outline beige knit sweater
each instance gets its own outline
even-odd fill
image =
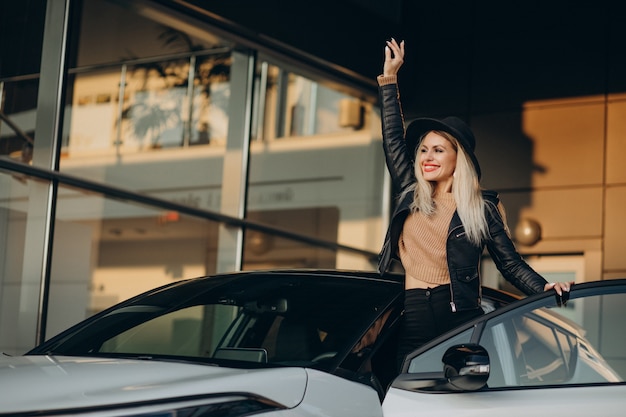
[[[449,225],[456,208],[454,197],[452,193],[443,193],[434,197],[436,211],[428,217],[420,212],[410,213],[404,224],[399,244],[399,253],[402,264],[408,277],[412,277],[429,284],[438,285],[450,283],[450,276],[447,263],[446,244]]]

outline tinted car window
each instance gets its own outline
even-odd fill
[[[408,373],[429,372],[436,372],[441,371],[442,367],[441,359],[448,348],[457,344],[467,343],[469,342],[473,332],[473,327],[452,337],[432,348],[412,359],[409,364]]]
[[[373,324],[388,310],[401,293],[401,287],[396,283],[355,278],[273,273],[269,274],[246,274],[235,277],[212,278],[195,280],[150,292],[113,308],[54,338],[30,353],[50,353],[60,355],[103,355],[172,356],[210,362],[228,361],[230,365],[246,366],[252,362],[259,366],[272,365],[301,365],[329,369],[347,357],[362,338]]]
[[[487,315],[482,319],[484,327],[479,323],[453,336],[451,334],[444,336],[445,341],[422,351],[409,361],[408,373],[440,372],[442,368],[441,358],[448,347],[455,344],[477,342],[488,351],[490,362],[490,372],[487,388],[555,386],[561,385],[623,383],[626,379],[626,364],[622,358],[626,348],[626,335],[624,331],[623,318],[626,314],[626,288],[609,285],[597,288],[574,290],[568,302],[562,305],[552,294],[539,297],[534,301],[515,304],[505,311]]]
[[[581,297],[577,296],[564,307],[553,307],[550,298],[545,299],[544,305],[535,305],[528,309],[519,309],[500,318],[489,320],[480,342],[490,353],[491,373],[488,382],[489,387],[559,385],[622,382],[625,376],[620,361],[611,362],[609,353],[615,348],[626,349],[626,342],[615,318],[623,314],[623,304],[626,300],[626,294],[590,295]],[[604,336],[597,332],[598,327],[613,334]]]
[[[570,373],[575,369],[577,338],[575,334],[554,327],[551,322],[542,320],[540,310],[520,316],[516,316],[502,322],[489,324],[480,343],[487,348],[490,355],[491,373],[488,383],[490,387],[551,384],[564,383],[571,377]]]

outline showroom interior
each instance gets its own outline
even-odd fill
[[[506,206],[508,223],[520,251],[544,276],[585,281],[623,277],[626,269],[621,238],[626,232],[622,209],[626,201],[626,171],[621,157],[626,150],[626,49],[625,6],[606,1],[515,2],[506,6],[493,1],[427,1],[325,0],[311,4],[247,1],[37,0],[2,6],[0,62],[0,224],[2,244],[0,255],[0,351],[18,355],[73,323],[140,292],[176,280],[236,270],[287,268],[374,269],[394,199],[382,152],[375,77],[381,72],[384,40],[392,36],[406,41],[407,55],[399,80],[405,117],[457,115],[469,122],[476,135],[484,188],[497,190]],[[487,255],[482,269],[486,283],[503,285]]]

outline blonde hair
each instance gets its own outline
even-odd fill
[[[447,139],[453,146],[457,153],[456,166],[452,187],[452,191],[457,207],[457,212],[464,227],[468,240],[479,247],[488,235],[488,229],[484,209],[484,202],[477,173],[469,157],[456,138],[446,132],[440,131],[432,131]],[[414,172],[417,181],[403,191],[401,197],[413,192],[413,200],[410,206],[412,212],[420,211],[428,216],[434,213],[436,209],[433,199],[435,189],[434,184],[424,179],[421,168],[418,163],[419,158],[415,156]],[[416,153],[423,138],[425,133],[420,139],[416,148]]]

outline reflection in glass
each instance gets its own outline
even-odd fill
[[[257,140],[269,141],[278,138],[344,133],[349,133],[364,127],[362,116],[365,110],[365,105],[356,98],[321,83],[295,73],[287,71],[275,65],[263,62],[259,64],[257,71],[258,99],[261,105],[256,114],[257,125],[254,130]],[[344,122],[345,103],[352,103],[355,115],[349,123]]]
[[[230,54],[214,54],[216,55],[201,56],[197,57],[193,86],[193,102],[191,108],[191,125],[189,141],[191,145],[214,144],[224,145],[227,137],[228,129],[228,108],[230,92],[230,68],[232,60]]]
[[[15,81],[0,82],[0,155],[7,155],[16,160],[27,163],[32,160],[35,132],[35,125],[38,89],[38,78]]]
[[[214,273],[217,247],[217,224],[175,212],[162,210],[105,198],[62,187],[59,193],[55,226],[54,247],[47,332],[50,336],[74,323],[110,306],[149,289],[177,280]]]
[[[244,257],[244,263],[245,269],[292,268],[300,267],[309,268],[335,268],[337,255],[334,250],[318,248],[305,243],[251,229],[245,232]],[[336,242],[338,212],[334,207],[324,208],[295,209],[283,210],[268,210],[260,212],[249,212],[247,218],[252,221],[270,225],[285,230],[293,229],[298,224],[298,233],[312,238],[330,242]]]
[[[293,268],[310,268],[331,269],[335,267],[337,255],[335,250],[315,247],[303,242],[251,229],[244,232],[244,253],[242,270],[288,269]]]
[[[71,31],[77,38],[73,40],[75,47],[70,52],[72,62],[76,62],[76,67],[94,67],[134,60],[147,60],[162,56],[186,53],[214,48],[224,44],[222,39],[208,34],[202,38],[183,31],[173,25],[175,21],[171,15],[167,16],[146,4],[140,5],[135,2],[125,2],[114,0],[80,0],[72,3],[78,16],[74,22],[75,30]],[[199,31],[195,30],[197,36]]]
[[[147,4],[140,7],[114,1],[95,0],[81,3],[69,53],[73,64],[68,73],[60,166],[63,172],[83,178],[148,194],[202,209],[220,211],[223,162],[228,131],[231,82],[231,44],[206,30],[194,28],[192,36],[188,23],[174,19]]]
[[[276,64],[263,61],[256,66],[257,86],[252,128],[253,136],[250,155],[249,191],[247,197],[247,218],[310,237],[378,253],[382,230],[380,224],[383,207],[384,158],[379,138],[373,137],[364,116],[371,107],[333,85],[298,74]],[[272,250],[261,256],[246,252],[246,264],[248,268],[252,265],[294,265],[373,270],[373,265],[363,256],[352,256],[348,253],[335,253],[333,260],[309,255],[303,256],[298,250],[284,251]]]
[[[121,124],[122,134],[121,143],[125,149],[132,149],[143,150],[182,146],[183,142],[186,109],[185,104],[186,99],[189,69],[189,62],[184,60],[178,60],[167,62],[151,62],[144,65],[140,64],[129,67],[124,100]]]
[[[599,307],[619,303],[623,305],[624,294],[578,297],[574,294],[575,299],[569,302],[567,307],[555,307],[553,297],[544,298],[541,305],[536,303],[493,319],[488,322],[480,342],[489,351],[491,360],[491,373],[488,383],[490,387],[521,386],[543,386],[616,382],[622,382],[624,378],[611,362],[611,348],[616,347],[623,352],[624,344],[622,337],[615,338],[609,345],[602,342],[595,333],[596,323],[604,323],[609,334],[623,333],[611,324],[613,315],[620,316],[623,311],[621,307],[613,311]],[[571,315],[569,309],[573,306],[580,314],[573,315],[583,319],[578,324],[567,317]]]
[[[295,268],[336,269],[338,264],[347,266],[343,268],[367,270],[374,270],[376,258],[370,254],[349,250],[345,248],[322,247],[316,246],[310,242],[283,236],[276,232],[268,233],[250,228],[244,232],[244,241],[243,270],[290,269]],[[331,243],[336,242],[337,218],[335,209],[318,209],[318,216],[312,216],[311,212],[317,210],[291,210],[257,213],[252,213],[252,217],[259,220],[254,221],[266,224],[271,224],[279,229],[289,231],[284,225],[293,225],[296,218],[307,219],[314,217],[325,220],[320,223],[310,222],[298,230],[304,235],[318,241]]]
[[[358,116],[364,105],[356,98],[323,83],[264,63],[266,89],[250,100],[246,87],[254,52],[232,54],[234,44],[181,17],[165,16],[158,6],[105,0],[73,1],[66,78],[62,79],[64,91],[60,138],[46,136],[47,152],[60,151],[59,168],[64,175],[134,191],[138,200],[143,194],[212,212],[230,211],[231,195],[248,195],[247,217],[315,239],[377,250],[380,239],[383,163],[379,144],[362,120],[345,124],[342,103],[351,102]],[[53,183],[36,182],[19,175],[3,177],[0,222],[6,228],[0,294],[0,339],[9,354],[29,349],[42,327],[47,337],[83,318],[146,289],[174,280],[215,272],[217,260],[218,226],[211,222],[122,201],[114,200],[61,186],[52,205]],[[251,229],[246,233],[245,267],[374,268],[367,257],[276,235],[255,235]],[[0,80],[1,109],[15,125],[0,119],[0,154],[25,162],[32,161],[39,74]],[[251,184],[224,180],[239,177],[243,171],[248,132],[236,136],[228,127],[248,125],[249,109],[255,109],[256,127],[268,135],[256,144],[286,146],[282,149],[252,148]],[[244,157],[224,162],[227,146]],[[47,92],[44,100],[58,100],[54,92]],[[247,110],[229,115],[230,107]],[[51,272],[45,260],[51,252]],[[239,216],[243,201],[233,211]],[[52,230],[52,243],[46,238]]]
[[[192,55],[184,59],[151,61],[137,64],[128,64],[80,72],[71,76],[68,101],[72,105],[67,108],[68,132],[64,138],[65,156],[76,159],[95,155],[126,154],[165,148],[187,147],[191,144],[225,144],[228,124],[228,111],[230,54],[217,53],[202,56]],[[190,86],[189,79],[194,79]]]
[[[21,353],[29,349],[35,339],[35,331],[37,324],[37,316],[39,309],[40,283],[38,277],[27,277],[24,273],[24,262],[36,262],[42,254],[33,254],[29,256],[26,252],[26,240],[29,196],[34,183],[20,175],[12,175],[1,172],[0,177],[0,343],[0,351],[9,354],[16,354]],[[25,331],[30,328],[30,332]]]

